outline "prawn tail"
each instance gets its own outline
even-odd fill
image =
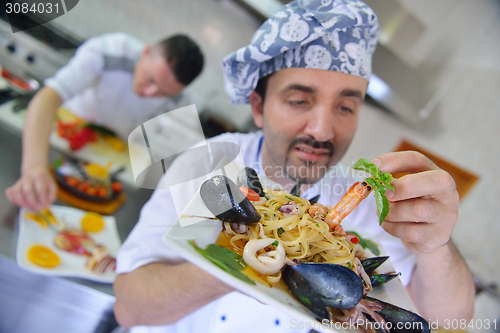
[[[329,224],[330,230],[334,230],[346,216],[350,214],[360,203],[364,199],[370,194],[373,189],[366,181],[361,182],[357,182],[351,186],[347,193],[343,196],[337,205],[329,212],[325,218],[325,222]]]

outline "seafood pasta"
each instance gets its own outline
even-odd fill
[[[301,261],[338,264],[352,268],[360,264],[355,255],[355,244],[350,241],[351,236],[345,234],[339,225],[331,232],[330,226],[324,219],[327,214],[317,213],[318,208],[325,213],[330,209],[319,204],[311,205],[307,199],[291,195],[281,191],[264,190],[266,194],[257,201],[251,201],[261,217],[260,223],[243,224],[224,222],[224,228],[223,232],[228,238],[232,250],[242,255],[246,264],[256,271],[267,276],[267,280],[271,283],[279,282],[281,275],[281,269],[287,263],[291,264],[295,261]]]
[[[215,244],[210,244],[204,251],[191,241],[196,251],[230,274],[250,284],[257,282],[289,291],[299,302],[315,314],[316,318],[333,322],[350,323],[366,332],[375,332],[374,327],[367,324],[373,322],[391,332],[391,326],[401,322],[412,323],[417,322],[422,326],[416,332],[430,332],[428,323],[415,313],[367,296],[369,291],[397,277],[395,272],[379,274],[375,271],[388,257],[366,257],[359,243],[367,244],[367,240],[359,239],[356,234],[345,233],[339,223],[375,189],[379,196],[384,194],[386,185],[392,178],[380,173],[376,166],[363,163],[373,170],[374,177],[355,183],[333,208],[316,203],[312,205],[308,200],[280,191],[264,190],[254,169],[245,168],[238,175],[238,186],[225,176],[217,175],[204,182],[200,189],[200,196],[217,220],[223,221],[223,228]],[[381,199],[380,220],[384,219],[388,211]]]

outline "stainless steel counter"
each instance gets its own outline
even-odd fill
[[[109,333],[118,326],[113,314],[114,297],[79,284],[63,279],[33,274],[19,268],[16,263],[8,258],[0,256],[0,332],[19,333],[34,332],[41,333],[70,332],[74,333],[79,332],[86,333],[90,332],[99,333]]]
[[[109,327],[116,326],[112,311],[114,299],[112,285],[94,282],[76,278],[62,278],[37,275],[20,269],[15,262],[15,252],[18,229],[18,208],[7,201],[4,193],[5,189],[13,184],[20,177],[21,155],[21,133],[0,123],[0,281],[0,332],[28,332],[32,331],[41,332],[110,332]],[[124,190],[127,196],[127,201],[113,215],[116,219],[119,235],[123,243],[138,219],[141,208],[151,195],[153,190],[135,189],[124,184]],[[41,328],[26,330],[27,326],[24,321]],[[50,151],[51,158],[55,158],[60,155],[55,151]],[[47,319],[42,327],[39,321],[41,317]],[[67,205],[58,200],[57,205]],[[72,322],[75,326],[69,329]]]

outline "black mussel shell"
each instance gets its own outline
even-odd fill
[[[263,197],[265,195],[264,190],[258,176],[256,172],[253,168],[247,167],[243,168],[238,174],[237,179],[237,183],[239,187],[243,186],[248,188],[254,191],[259,194],[260,197]]]
[[[282,278],[292,294],[303,304],[322,319],[329,319],[327,307],[339,309],[350,309],[357,305],[363,295],[363,285],[361,280],[358,275],[351,270],[343,266],[334,264],[303,263],[293,266],[286,266],[283,272]]]
[[[380,257],[375,257],[366,259],[361,261],[364,271],[369,275],[372,287],[377,287],[382,285],[386,283],[399,276],[399,274],[374,274],[374,271],[386,261],[390,257],[386,256],[382,256]]]
[[[300,197],[300,188],[302,184],[302,183],[299,179],[296,184],[292,189],[290,192],[291,195],[295,196]]]
[[[377,275],[370,275],[370,280],[373,288],[380,286],[390,281],[399,276],[399,274],[381,274]]]
[[[389,257],[390,256],[383,256],[379,257],[374,257],[366,259],[361,261],[361,263],[365,272],[369,275],[371,275],[375,269],[382,265]]]
[[[375,312],[380,314],[384,319],[386,321],[391,323],[390,333],[431,333],[429,323],[424,319],[418,315],[410,311],[403,309],[399,307],[368,296],[364,296],[363,298],[377,303],[382,305],[383,309]]]
[[[225,176],[218,175],[209,179],[203,183],[200,189],[200,196],[210,211],[219,219],[225,222],[249,224],[260,222],[261,217],[252,204],[239,189],[234,182]]]
[[[320,197],[320,195],[318,195],[314,197],[309,200],[310,204],[312,205],[318,202],[318,201]]]

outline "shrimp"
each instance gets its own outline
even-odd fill
[[[314,218],[318,218],[322,220],[324,220],[325,215],[328,213],[328,208],[323,205],[319,203],[315,203],[308,208],[308,212],[310,216],[314,219]]]
[[[240,223],[231,223],[230,225],[232,230],[236,233],[240,234],[244,234],[248,231],[248,227],[246,224]]]
[[[249,265],[254,270],[266,275],[272,275],[279,272],[285,264],[286,256],[284,248],[280,241],[270,238],[263,238],[259,239],[252,239],[245,245],[243,253],[243,259],[247,265]],[[261,254],[257,254],[258,251],[269,246],[275,242],[279,242],[275,249]]]
[[[352,185],[348,192],[344,195],[336,206],[332,208],[324,218],[324,222],[328,224],[330,228],[330,231],[334,231],[344,218],[348,215],[358,206],[360,202],[368,196],[373,189],[366,181],[361,182],[357,182]]]
[[[333,234],[339,236],[346,236],[346,234],[342,226],[340,224],[336,226],[333,231]]]

